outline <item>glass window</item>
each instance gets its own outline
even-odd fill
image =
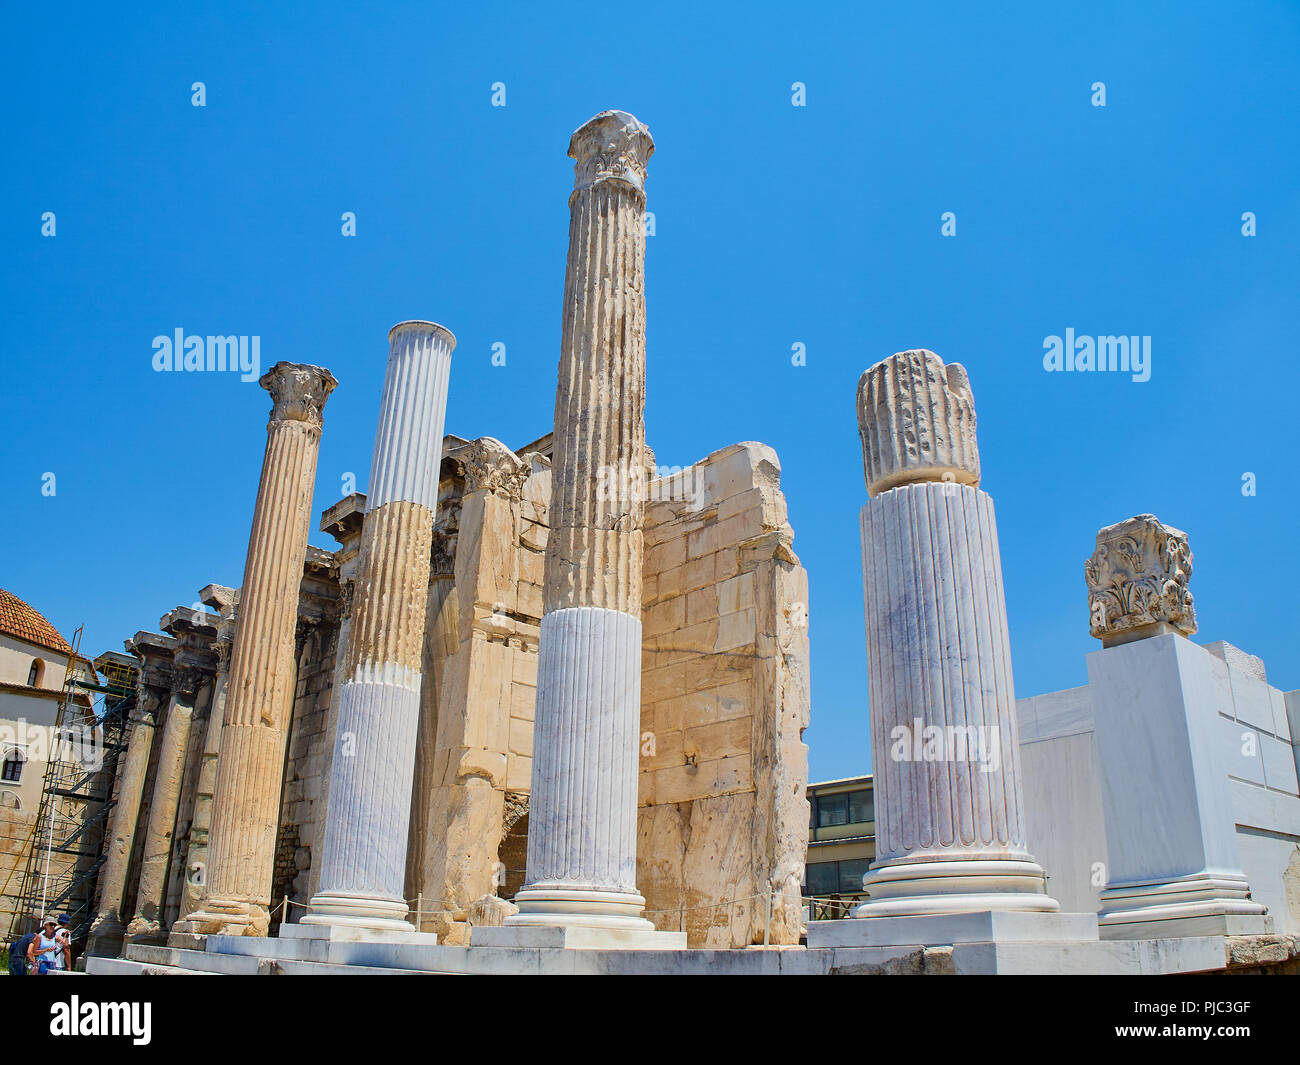
[[[819,796],[817,800],[818,822],[818,827],[823,827],[843,825],[847,823],[848,813],[847,795],[842,793],[837,795]]]
[[[844,860],[837,863],[839,868],[838,879],[838,891],[842,893],[859,893],[863,892],[862,878],[869,868],[871,859],[856,859],[854,860]]]
[[[12,748],[5,753],[3,763],[0,769],[0,777],[4,782],[15,783],[20,782],[25,760],[21,752]]]
[[[849,823],[856,824],[874,821],[874,795],[872,790],[864,790],[849,793]]]
[[[807,895],[828,895],[836,893],[838,889],[838,870],[839,862],[833,862],[811,863],[806,866],[807,890]]]

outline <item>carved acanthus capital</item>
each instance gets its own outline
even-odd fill
[[[344,578],[340,580],[338,615],[340,622],[353,616],[353,610],[355,590],[355,580]]]
[[[575,160],[575,193],[605,181],[617,181],[627,185],[643,196],[648,162],[654,150],[654,142],[647,127],[628,112],[612,110],[599,113],[572,134],[568,155]]]
[[[173,672],[171,689],[173,694],[184,701],[193,702],[206,676],[205,672],[192,665],[177,665]]]
[[[977,486],[981,477],[973,397],[966,369],[958,363],[945,365],[939,355],[924,349],[900,352],[872,366],[860,378],[857,394],[857,410],[866,486],[871,497],[903,484],[928,481],[944,481]]]
[[[1189,590],[1193,556],[1185,533],[1160,522],[1155,516],[1145,513],[1098,531],[1095,552],[1085,564],[1085,577],[1088,590],[1091,634],[1106,646],[1172,631],[1189,636],[1197,631],[1193,597]]]
[[[272,424],[285,421],[302,421],[317,429],[322,426],[323,408],[330,394],[337,385],[337,381],[327,369],[313,365],[278,362],[260,378],[259,384],[271,393],[274,402],[270,418]]]
[[[519,497],[524,481],[530,473],[530,466],[499,440],[489,437],[482,437],[457,450],[454,454],[459,473],[465,482],[465,495],[478,491],[501,492],[513,497]]]

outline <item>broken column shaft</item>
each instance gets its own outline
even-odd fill
[[[978,488],[980,473],[973,400],[965,369],[925,350],[898,353],[867,370],[859,384],[857,407],[869,501],[862,509],[861,522],[877,840],[875,859],[863,882],[871,898],[853,911],[855,918],[1000,910],[1057,911],[1060,906],[1046,895],[1044,872],[1027,851],[1009,639],[995,517],[991,498]]]

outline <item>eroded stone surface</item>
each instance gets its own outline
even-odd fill
[[[960,363],[945,364],[935,352],[919,349],[898,353],[872,366],[860,378],[857,394],[857,410],[866,486],[871,497],[898,485],[929,480],[979,485],[980,469],[973,398],[967,373]]]
[[[647,900],[646,914],[661,930],[685,931],[691,947],[738,947],[763,942],[770,894],[773,916],[766,940],[773,944],[798,943],[800,932],[800,890],[807,837],[807,749],[800,737],[809,720],[807,578],[794,553],[776,454],[763,444],[745,443],[725,448],[652,489],[647,513],[637,883]]]
[[[1131,639],[1173,631],[1189,636],[1197,631],[1193,597],[1189,590],[1193,558],[1186,533],[1160,522],[1153,514],[1142,514],[1098,531],[1095,551],[1085,565],[1091,633],[1107,647]]]

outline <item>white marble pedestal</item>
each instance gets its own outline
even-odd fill
[[[331,943],[379,943],[418,946],[435,946],[439,940],[436,934],[417,932],[410,928],[403,930],[382,929],[369,926],[341,924],[298,924],[281,925],[277,938],[286,941],[311,941]]]
[[[496,927],[477,927],[471,930],[470,947],[495,947],[516,949],[533,948],[593,950],[685,950],[687,946],[687,933],[614,927],[595,927],[584,925],[507,925]]]
[[[976,943],[1024,943],[1053,944],[1097,942],[1098,932],[1095,915],[1074,913],[985,910],[970,912],[858,918],[808,923],[808,948],[835,947],[939,946]]]
[[[1103,939],[1252,934],[1268,934],[1274,925],[1264,905],[1250,897],[1250,886],[1241,868],[1228,775],[1227,744],[1237,739],[1224,733],[1213,654],[1179,634],[1165,634],[1106,648],[1088,655],[1089,688],[1093,701],[1109,859],[1107,887],[1100,894],[1099,929]]]

